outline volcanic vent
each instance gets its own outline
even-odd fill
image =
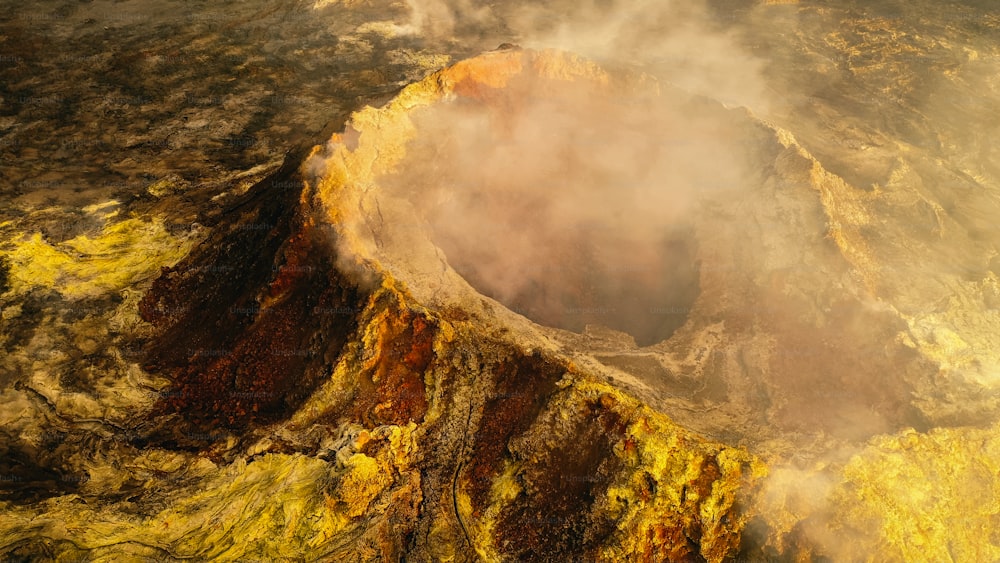
[[[700,291],[695,220],[704,195],[736,188],[746,181],[744,146],[730,116],[718,104],[661,91],[659,86],[636,77],[612,76],[580,60],[550,53],[535,58],[508,51],[456,68],[449,76],[460,76],[462,71],[482,74],[458,81],[440,101],[413,109],[406,117],[410,135],[397,160],[375,178],[384,231],[426,233],[450,266],[478,291],[540,324],[580,333],[589,325],[599,325],[630,334],[641,347],[667,340],[685,321]],[[385,200],[406,214],[389,221],[385,216]]]
[[[281,463],[315,457],[323,492],[305,496],[323,503],[330,522],[317,529],[312,560],[344,560],[360,532],[392,560],[516,560],[725,559],[739,550],[746,494],[761,475],[759,461],[742,448],[704,440],[610,383],[600,364],[576,365],[571,340],[608,332],[616,350],[638,348],[620,331],[585,330],[587,323],[629,331],[644,343],[664,340],[680,323],[652,323],[648,309],[694,308],[699,296],[696,172],[687,167],[700,148],[694,143],[673,150],[691,158],[667,157],[669,146],[653,144],[655,127],[681,127],[683,104],[673,115],[657,109],[655,84],[608,75],[591,64],[564,53],[494,52],[451,67],[405,89],[385,107],[364,109],[301,169],[286,169],[249,191],[212,239],[177,267],[166,270],[143,301],[143,312],[160,330],[147,352],[147,368],[167,376],[172,383],[141,438],[166,448],[207,454],[223,463],[244,454]],[[574,121],[582,108],[595,117],[584,124]],[[530,313],[533,322],[487,296]],[[668,171],[682,183],[659,183]],[[644,124],[640,109],[659,121]]]
[[[740,108],[731,108],[633,72],[608,70],[564,52],[505,50],[463,61],[405,89],[388,105],[356,112],[346,131],[312,153],[310,194],[338,234],[342,254],[359,269],[388,273],[431,310],[480,320],[588,365],[690,427],[725,440],[766,440],[786,432],[827,432],[852,440],[925,422],[906,399],[928,369],[896,335],[904,325],[888,308],[871,306],[870,259],[853,222],[864,215],[838,202],[846,184],[828,172],[787,132]],[[691,400],[715,404],[726,413],[710,417],[689,405]]]

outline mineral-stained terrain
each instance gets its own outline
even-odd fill
[[[241,3],[221,8],[97,1],[17,9],[0,23],[0,349],[0,557],[17,561],[732,561],[988,561],[1000,559],[1000,346],[1000,190],[995,143],[1000,105],[1000,14],[978,3],[708,2],[697,14],[658,12],[641,2],[612,2],[611,9],[646,17],[618,19],[617,58],[583,40],[525,24],[525,8],[514,3],[410,2]],[[700,23],[691,46],[642,56],[635,41],[657,18]],[[531,13],[544,22],[546,8],[595,31],[607,22],[553,2]],[[737,59],[750,68],[745,84],[718,78],[740,72],[718,61]]]

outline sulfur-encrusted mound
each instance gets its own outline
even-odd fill
[[[609,86],[611,80],[593,64],[561,54],[507,52],[462,63],[409,88],[382,110],[363,110],[351,121],[338,165],[329,160],[316,183],[305,183],[294,162],[246,193],[191,256],[164,271],[138,306],[154,335],[143,351],[143,367],[170,383],[148,397],[145,414],[100,447],[68,460],[62,480],[77,479],[63,494],[5,512],[2,541],[10,555],[45,550],[61,558],[169,557],[238,560],[297,558],[334,561],[427,560],[725,559],[738,553],[747,495],[765,470],[746,450],[712,443],[680,427],[565,354],[538,326],[484,299],[453,271],[440,278],[442,263],[417,230],[358,230],[370,217],[362,193],[374,187],[372,171],[394,166],[393,153],[402,157],[409,127],[404,109],[453,95],[489,96],[520,72],[522,62],[547,79]],[[377,255],[384,234],[398,251],[410,236],[409,255]],[[306,174],[320,170],[309,161]]]
[[[947,168],[929,172],[931,157],[912,149],[886,184],[862,190],[827,169],[791,132],[743,110],[727,110],[639,76],[610,73],[570,54],[514,50],[491,53],[458,64],[406,89],[388,105],[359,112],[347,133],[313,154],[317,198],[360,268],[385,269],[430,310],[483,322],[513,341],[567,358],[582,370],[631,393],[683,425],[727,443],[748,443],[778,469],[755,504],[752,530],[741,549],[744,557],[774,557],[790,553],[853,558],[865,549],[836,549],[836,534],[848,525],[828,513],[849,514],[857,498],[831,492],[832,483],[850,482],[848,459],[872,435],[902,435],[938,425],[983,424],[996,407],[989,346],[982,340],[998,319],[989,305],[997,275],[985,267],[986,244],[964,229],[949,227],[942,207],[914,181],[911,165],[938,179],[952,177]],[[519,263],[487,251],[532,228],[536,244],[562,245],[588,237],[538,228],[527,216],[552,200],[591,194],[554,187],[552,177],[518,170],[510,174],[547,193],[525,206],[516,203],[533,194],[495,182],[476,188],[498,154],[524,144],[517,161],[529,170],[551,155],[530,139],[536,131],[522,122],[535,118],[556,130],[549,140],[575,157],[603,161],[616,145],[607,123],[640,132],[632,150],[674,133],[666,127],[644,138],[632,112],[615,108],[605,100],[625,100],[652,124],[678,123],[671,112],[684,111],[684,141],[634,162],[627,153],[612,153],[630,166],[678,153],[697,161],[709,154],[717,180],[709,184],[695,162],[672,176],[656,176],[669,199],[645,199],[646,207],[678,205],[685,213],[632,212],[631,221],[668,230],[683,221],[684,244],[697,279],[693,297],[640,310],[646,316],[679,315],[677,325],[641,341],[633,318],[626,328],[574,290],[577,249],[537,255],[530,245],[514,246],[529,259]],[[896,557],[889,527],[861,530],[849,527],[856,546],[875,545],[887,556]],[[538,255],[555,261],[526,293],[504,292],[503,276],[531,277]],[[545,489],[524,486],[525,476],[515,475],[490,486],[496,500]],[[558,111],[567,105],[604,137],[569,126],[533,108]],[[512,209],[525,219],[519,229],[481,227]],[[487,527],[489,537],[507,547],[521,545],[532,536],[510,536]],[[597,270],[597,284],[614,276],[598,254],[581,269]],[[972,554],[991,553],[972,538],[954,539]],[[936,268],[914,279],[913,266],[932,255]],[[685,542],[660,530],[652,545],[677,545]],[[565,322],[565,312],[592,314],[584,325]],[[603,219],[586,208],[569,226]],[[966,495],[962,479],[944,484],[955,497]],[[640,244],[615,249],[652,259]],[[597,463],[586,470],[601,482],[608,466]],[[558,294],[554,307],[529,293]],[[647,291],[640,276],[631,276],[633,293]],[[613,182],[603,186],[625,198],[630,192]],[[868,509],[892,511],[897,501],[889,500]],[[492,193],[506,190],[516,196],[513,205]],[[996,511],[988,510],[974,518],[984,526]],[[620,206],[605,200],[598,208],[611,214]],[[937,208],[928,226],[917,215]],[[485,206],[481,217],[462,197]],[[941,260],[950,247],[957,248],[953,261]],[[661,274],[680,279],[677,265]],[[474,163],[472,172],[459,171],[464,160]],[[951,373],[950,384],[941,385],[941,373]],[[961,278],[969,271],[979,272],[975,281]],[[590,111],[596,106],[607,111],[611,118]],[[883,490],[873,473],[868,484]],[[703,142],[707,152],[686,148]],[[945,286],[955,293],[943,301]],[[558,137],[572,133],[572,144]],[[567,435],[589,435],[577,428]],[[532,161],[531,150],[545,153]]]

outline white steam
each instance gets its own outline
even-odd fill
[[[525,46],[557,48],[598,60],[634,65],[689,92],[711,97],[729,106],[745,106],[764,114],[770,105],[761,71],[764,63],[741,44],[737,27],[722,27],[715,22],[701,2],[668,2],[653,0],[585,0],[571,3],[539,3],[518,10],[512,17],[514,31],[520,35]]]
[[[492,12],[488,6],[478,6],[472,0],[406,0],[409,17],[408,21],[399,29],[402,33],[422,36],[433,39],[445,39],[453,35],[458,27],[465,25],[484,25],[492,21]]]
[[[715,103],[673,92],[656,97],[606,92],[596,83],[521,77],[489,101],[456,100],[414,112],[417,133],[395,175],[379,180],[393,195],[410,200],[430,227],[434,242],[444,251],[450,264],[480,290],[540,323],[579,331],[593,322],[628,332],[643,346],[664,340],[677,326],[697,295],[698,277],[694,243],[689,231],[703,196],[724,190],[740,190],[753,177],[743,131],[732,114]]]

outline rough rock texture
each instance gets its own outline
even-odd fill
[[[998,319],[995,145],[985,141],[995,126],[997,48],[976,34],[998,26],[966,3],[951,3],[944,18],[902,18],[897,7],[768,2],[748,15],[786,26],[786,34],[762,24],[755,44],[775,63],[767,71],[789,105],[767,119],[561,53],[506,50],[463,62],[412,85],[383,107],[364,109],[327,145],[254,171],[225,177],[241,185],[218,199],[174,178],[142,187],[153,199],[73,209],[41,208],[0,223],[1,348],[0,555],[17,560],[604,560],[995,560],[998,556],[996,333]],[[539,78],[546,97],[582,89],[606,95],[661,99],[717,121],[731,149],[745,145],[758,173],[738,190],[717,189],[701,200],[684,233],[698,287],[690,303],[658,312],[681,317],[649,347],[626,332],[592,324],[579,332],[535,322],[487,296],[414,218],[421,202],[389,186],[410,168],[423,131],[414,111],[460,100],[499,112],[515,111],[525,76]],[[156,217],[176,203],[185,217],[210,202],[199,227],[182,228]],[[33,147],[4,146],[29,157]],[[140,213],[116,218],[118,207]]]

